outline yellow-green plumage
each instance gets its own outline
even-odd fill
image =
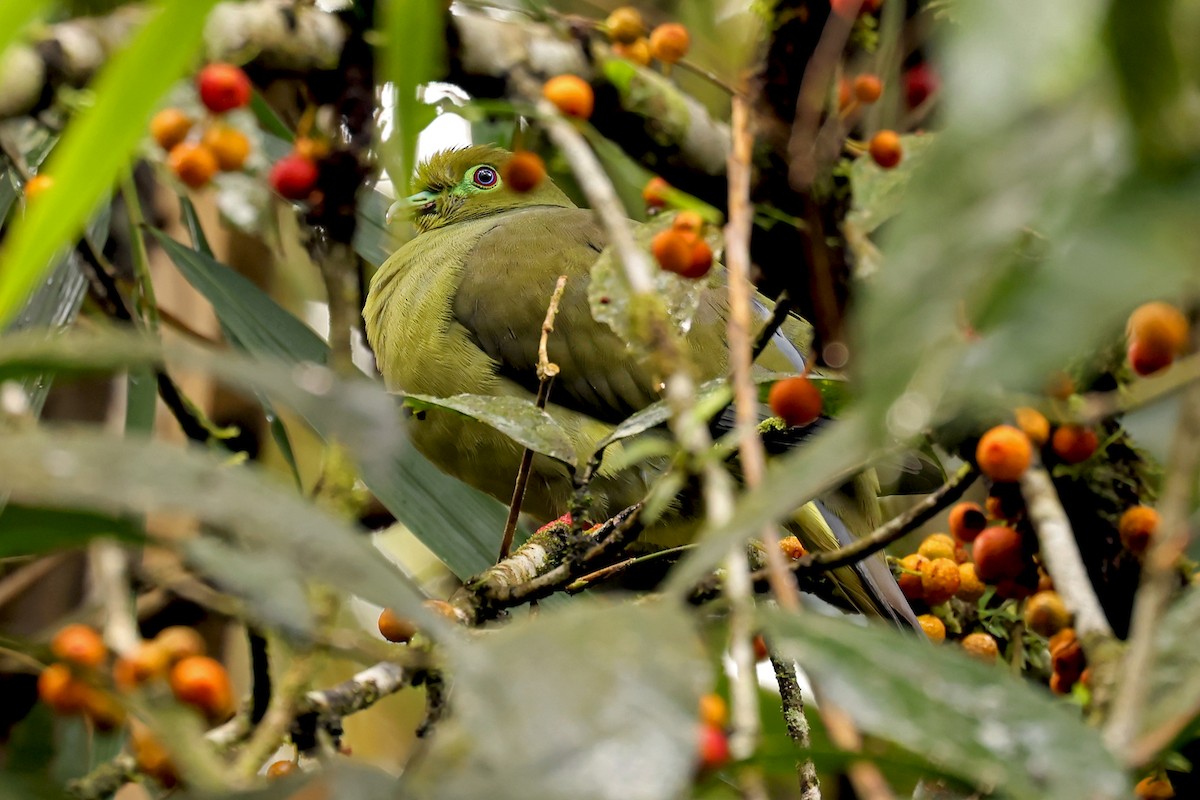
[[[593,319],[587,299],[588,271],[605,246],[605,235],[589,210],[579,209],[548,179],[526,194],[505,187],[499,175],[511,154],[489,145],[440,153],[418,173],[417,236],[400,248],[374,276],[364,313],[369,338],[385,381],[392,390],[445,397],[461,394],[505,395],[532,400],[536,391],[537,345],[546,306],[559,274],[569,277],[549,346],[549,358],[560,367],[547,409],[571,439],[582,463],[617,422],[658,399],[659,381],[608,326]],[[458,414],[431,409],[410,427],[414,445],[443,470],[507,502],[523,448],[489,426]],[[708,290],[686,338],[702,381],[727,373],[724,292]],[[522,510],[546,521],[569,509],[573,481],[564,464],[536,455]],[[644,498],[653,475],[638,469],[614,470],[619,446],[608,453],[593,486],[596,514],[611,514]],[[839,541],[814,505],[788,525],[810,549],[832,549]],[[863,587],[863,576],[851,568],[834,574],[850,603],[864,612],[886,613],[878,587]],[[768,354],[773,369],[790,369],[783,353]],[[893,580],[876,562],[870,583]]]

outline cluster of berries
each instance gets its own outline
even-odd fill
[[[613,52],[623,58],[643,66],[648,66],[654,60],[660,61],[667,67],[681,60],[690,49],[690,36],[685,26],[678,23],[665,23],[658,26],[647,34],[648,29],[640,12],[633,7],[625,6],[616,9],[608,16],[602,26],[613,45]]]
[[[713,252],[703,237],[705,222],[698,212],[685,210],[676,215],[670,228],[658,232],[651,241],[651,251],[661,269],[689,279],[699,279],[708,274],[713,264]]]
[[[211,724],[223,721],[233,714],[235,705],[231,681],[224,665],[205,655],[205,643],[197,630],[182,626],[167,627],[152,640],[142,642],[132,651],[114,660],[97,631],[83,624],[70,624],[58,631],[51,642],[51,650],[58,660],[45,668],[38,678],[38,696],[56,713],[62,715],[85,714],[98,729],[109,730],[121,727],[128,719],[122,696],[158,684],[166,684],[177,700],[198,710]],[[130,748],[139,769],[167,786],[172,786],[179,780],[168,753],[145,725],[135,719],[130,721]]]

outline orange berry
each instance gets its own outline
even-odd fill
[[[41,195],[47,190],[53,186],[55,180],[49,175],[40,173],[31,177],[26,183],[23,191],[26,201],[31,202]]]
[[[654,176],[647,182],[642,191],[642,196],[645,203],[648,208],[663,208],[667,203],[666,190],[670,189],[670,185],[662,177]]]
[[[830,0],[831,10],[834,14],[848,19],[852,19],[862,12],[862,3],[858,0]]]
[[[728,719],[728,710],[726,702],[719,694],[709,693],[700,697],[699,710],[700,721],[704,724],[718,729],[723,728]]]
[[[878,101],[882,94],[883,85],[879,77],[873,74],[863,74],[856,77],[853,82],[853,94],[860,103],[867,104],[872,104]]]
[[[143,642],[130,653],[117,659],[113,669],[113,675],[116,686],[123,691],[130,691],[146,682],[166,676],[171,664],[171,656],[167,649],[157,642]]]
[[[168,627],[159,632],[154,638],[152,644],[164,650],[172,664],[191,656],[205,655],[206,646],[203,638],[197,630],[188,626],[178,625]]]
[[[657,233],[651,241],[651,251],[659,265],[662,269],[679,275],[688,270],[691,261],[692,243],[686,234],[673,229],[667,229]]]
[[[278,194],[288,200],[299,201],[307,199],[312,193],[319,177],[319,168],[315,162],[294,153],[282,158],[274,164],[269,174],[269,183]]]
[[[656,27],[651,33],[649,38],[650,50],[653,57],[667,64],[672,64],[682,59],[688,51],[690,46],[690,36],[685,26],[678,23],[665,23]]]
[[[181,110],[176,108],[166,108],[156,113],[150,122],[149,129],[152,137],[159,146],[165,151],[169,151],[185,139],[193,126],[193,120]]]
[[[778,381],[772,385],[768,397],[768,403],[773,414],[781,418],[788,427],[804,426],[810,424],[820,417],[823,405],[821,394],[813,382],[804,376],[796,376]]]
[[[958,565],[952,558],[934,558],[923,564],[921,568],[921,576],[922,590],[926,603],[931,606],[946,602],[957,593],[960,587],[960,575]]]
[[[172,691],[176,698],[182,702],[195,706],[208,716],[215,719],[227,717],[234,711],[234,704],[232,687],[228,674],[223,665],[208,656],[190,656],[175,664],[170,673],[170,683]]]
[[[642,37],[646,30],[645,23],[639,11],[631,6],[622,6],[612,11],[605,21],[604,28],[611,41],[623,44],[630,44]]]
[[[973,502],[960,502],[951,509],[948,521],[950,532],[958,540],[964,542],[972,542],[987,526],[987,517],[982,507]]]
[[[279,779],[299,772],[299,767],[294,761],[281,760],[272,763],[268,767],[265,774],[270,779]]]
[[[1074,683],[1069,677],[1055,671],[1050,677],[1049,688],[1054,694],[1064,695],[1070,693],[1072,687]]]
[[[501,170],[504,182],[513,190],[519,192],[528,192],[538,185],[547,177],[544,163],[540,156],[530,151],[519,151],[514,153]]]
[[[966,602],[973,603],[977,601],[982,597],[986,590],[985,584],[977,577],[975,564],[971,563],[962,563],[958,565],[960,581],[956,597]]]
[[[935,616],[930,614],[923,614],[916,617],[919,623],[926,636],[935,643],[939,643],[945,640],[946,634],[946,630],[945,625],[942,620]]]
[[[756,661],[761,662],[769,658],[769,650],[764,637],[760,634],[755,636],[752,642],[752,645]]]
[[[1172,305],[1162,302],[1151,302],[1138,307],[1130,316],[1127,325],[1127,335],[1130,340],[1142,343],[1148,347],[1176,355],[1186,352],[1189,336],[1189,325],[1185,315]]]
[[[620,57],[642,66],[649,66],[653,58],[648,38],[642,37],[628,44],[617,43],[613,45],[613,52]]]
[[[197,85],[201,101],[211,111],[218,114],[245,106],[250,102],[252,86],[246,74],[239,66],[226,63],[213,63],[202,68],[197,77]]]
[[[1098,435],[1092,430],[1078,425],[1063,425],[1056,429],[1051,440],[1052,450],[1065,462],[1069,464],[1081,463],[1089,459],[1095,452],[1099,444]]]
[[[999,658],[999,647],[994,637],[984,632],[976,632],[967,635],[961,641],[961,645],[968,654],[977,659],[989,663],[993,663]]]
[[[1135,796],[1140,800],[1169,800],[1176,796],[1173,786],[1166,777],[1154,776],[1147,776],[1138,782],[1135,788]]]
[[[676,215],[672,222],[672,229],[688,234],[694,237],[698,237],[702,231],[704,226],[704,221],[702,216],[698,212],[689,210],[683,210]]]
[[[797,537],[793,535],[783,538],[779,543],[781,551],[792,560],[798,559],[806,555],[807,551]]]
[[[955,560],[955,542],[949,535],[942,533],[935,533],[925,538],[921,543],[918,549],[918,553],[931,560],[940,558],[945,559]]]
[[[129,747],[140,771],[156,779],[168,788],[174,786],[178,781],[178,776],[168,752],[146,725],[134,720],[130,727]]]
[[[713,266],[713,254],[711,248],[705,240],[697,238],[691,245],[689,261],[685,270],[679,274],[685,278],[696,280],[706,276]]]
[[[923,556],[916,553],[903,557],[899,562],[899,572],[897,576],[897,581],[902,592],[909,600],[923,600],[924,594],[922,576],[924,566],[929,560]]]
[[[1127,358],[1132,370],[1139,376],[1146,376],[1168,367],[1175,359],[1175,354],[1169,349],[1139,340],[1130,340],[1127,351]]]
[[[330,147],[327,140],[300,136],[295,139],[293,143],[293,153],[303,158],[310,160],[314,162],[319,161],[329,155]]]
[[[1025,601],[1024,612],[1024,619],[1026,626],[1041,635],[1049,637],[1068,626],[1071,620],[1071,615],[1060,595],[1054,591],[1043,591],[1035,593]]]
[[[219,169],[217,158],[210,149],[202,144],[184,142],[175,146],[169,153],[168,164],[173,173],[185,184],[191,188],[196,189],[203,187],[209,182]]]
[[[57,632],[51,642],[51,650],[58,659],[85,668],[93,669],[102,665],[107,657],[108,651],[100,635],[92,628],[83,624],[76,623],[65,626]]]
[[[1050,591],[1054,589],[1053,580],[1045,570],[1039,565],[1038,572],[1037,592]]]
[[[1137,505],[1126,510],[1119,519],[1118,530],[1123,545],[1135,555],[1142,555],[1148,547],[1159,525],[1159,516],[1156,510],[1144,505]]]
[[[730,752],[728,740],[723,730],[711,725],[702,725],[698,747],[700,766],[701,770],[716,770],[728,763],[730,759]]]
[[[973,546],[973,553],[976,573],[981,580],[992,583],[1008,578],[1014,578],[1021,573],[1025,565],[1022,549],[1022,536],[1011,527],[996,526],[985,529],[976,539]]]
[[[49,706],[54,713],[62,715],[69,715],[81,712],[85,705],[88,687],[76,679],[67,665],[62,663],[54,663],[43,669],[38,678],[37,689],[39,698]]]
[[[384,609],[378,619],[378,628],[381,634],[386,640],[396,643],[408,643],[416,633],[416,626],[409,620],[397,615],[390,609]]]
[[[976,449],[976,460],[981,471],[995,482],[1017,481],[1030,465],[1032,458],[1032,445],[1028,437],[1017,428],[1007,425],[1000,425],[992,428],[981,437]]]
[[[1051,657],[1051,664],[1053,672],[1061,674],[1070,686],[1079,678],[1085,666],[1085,655],[1073,628],[1064,628],[1050,638],[1049,649]]]
[[[542,95],[559,109],[564,115],[585,120],[591,116],[594,106],[594,94],[590,85],[578,76],[570,74],[554,76],[543,85]]]
[[[211,150],[216,158],[219,169],[223,171],[233,171],[240,170],[244,164],[250,152],[251,147],[250,142],[246,135],[239,130],[231,126],[220,124],[215,124],[206,129],[202,138],[202,143]]]
[[[894,168],[901,162],[903,155],[902,145],[898,134],[891,130],[881,130],[873,136],[868,145],[868,152],[877,165],[884,169]]]
[[[1046,417],[1035,409],[1027,407],[1020,407],[1014,410],[1016,425],[1030,440],[1033,444],[1040,447],[1048,441],[1050,436],[1050,426]]]

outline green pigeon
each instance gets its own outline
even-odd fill
[[[607,245],[607,235],[592,211],[577,207],[548,177],[526,192],[509,188],[501,176],[512,153],[490,144],[439,152],[418,168],[416,184],[421,190],[399,203],[413,213],[417,235],[395,252],[373,276],[364,311],[368,338],[388,389],[399,392],[444,397],[467,394],[536,399],[539,337],[548,302],[560,274],[569,276],[548,346],[548,358],[560,368],[545,409],[575,445],[578,463],[585,463],[599,442],[627,417],[660,399],[661,379],[611,328],[593,317],[587,295],[590,269]],[[440,469],[506,503],[510,501],[523,447],[484,422],[433,407],[410,421],[411,442]],[[804,506],[785,525],[810,551],[831,550],[871,530],[880,520],[870,474],[856,480],[852,489]],[[842,605],[904,625],[918,625],[882,556],[831,572]],[[594,516],[604,518],[644,499],[664,466],[654,461],[623,467],[620,444],[610,447],[591,486]],[[685,339],[702,382],[727,374],[727,295],[722,289],[706,289]],[[568,512],[574,488],[571,472],[561,461],[535,454],[522,511],[544,522]],[[778,335],[758,362],[772,371],[803,371],[801,345]],[[681,505],[643,533],[643,540],[665,544],[689,528]],[[758,313],[770,314],[769,303],[760,299]]]

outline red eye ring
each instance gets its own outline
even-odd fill
[[[478,186],[482,188],[490,188],[496,185],[498,181],[498,175],[495,169],[487,166],[477,168],[473,174],[473,182]]]

